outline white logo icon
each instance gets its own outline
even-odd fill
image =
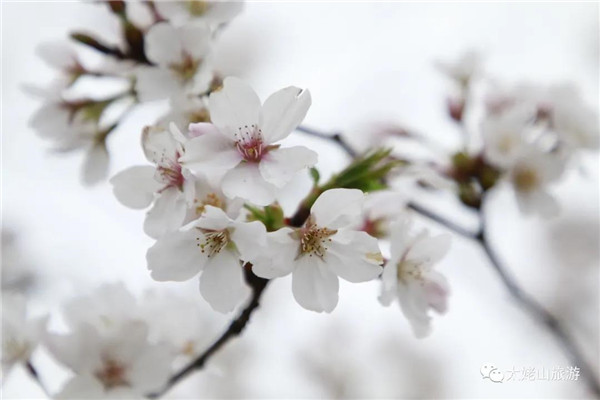
[[[481,367],[480,372],[482,376],[483,379],[488,379],[493,382],[497,383],[501,383],[502,382],[504,378],[504,374],[494,365],[489,363],[486,363]]]

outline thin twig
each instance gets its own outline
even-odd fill
[[[255,276],[251,269],[251,264],[247,263],[244,267],[247,282],[250,286],[252,290],[252,296],[250,302],[243,310],[236,319],[232,321],[227,330],[206,350],[182,369],[170,378],[164,388],[157,392],[147,395],[152,399],[158,398],[164,394],[180,381],[185,378],[193,372],[202,368],[210,358],[228,342],[241,334],[248,323],[252,314],[260,306],[260,299],[269,281],[265,279]]]
[[[305,126],[299,126],[295,129],[298,131],[312,136],[331,141],[335,143],[346,152],[349,156],[353,158],[357,157],[358,153],[343,137],[340,133],[326,134],[316,130],[309,128]]]
[[[535,319],[544,325],[555,339],[562,347],[576,367],[580,368],[582,378],[586,381],[590,389],[596,396],[600,397],[600,385],[592,368],[558,319],[543,307],[531,296],[521,289],[502,264],[494,251],[491,247],[485,231],[484,217],[479,209],[479,218],[481,222],[479,233],[474,233],[416,203],[412,202],[408,204],[409,208],[461,236],[474,240],[484,251],[491,265],[498,274],[502,282],[515,301],[528,313]],[[352,151],[347,151],[345,142],[340,142],[332,136],[310,129],[299,126],[298,130],[336,143],[349,154],[357,154]]]
[[[562,346],[575,366],[580,369],[582,378],[588,385],[590,390],[598,397],[600,397],[600,387],[593,369],[558,319],[548,311],[531,296],[522,290],[503,265],[488,241],[484,226],[481,233],[474,238],[483,249],[493,267],[509,292],[516,301],[532,316],[545,326],[552,335]]]

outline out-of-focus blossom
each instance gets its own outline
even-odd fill
[[[65,335],[49,334],[47,340],[48,348],[57,361],[70,369],[76,375],[65,384],[57,398],[64,399],[107,398],[140,398],[163,387],[171,373],[172,354],[167,346],[153,344],[148,341],[148,327],[143,321],[129,321],[119,325],[109,332],[102,333],[94,326],[87,324],[81,324]]]
[[[46,317],[31,318],[28,314],[26,299],[23,295],[11,293],[12,294],[3,294],[2,299],[2,374],[5,379],[15,364],[28,362],[33,352],[44,335],[47,319]]]
[[[179,129],[186,130],[190,123],[207,122],[211,121],[206,97],[192,96],[185,94],[180,94],[171,97],[170,102],[170,109],[168,113],[157,122],[158,126],[168,127],[172,123],[176,125]]]
[[[150,338],[153,342],[167,345],[173,349],[176,355],[186,360],[193,358],[206,349],[214,338],[214,325],[208,307],[203,308],[196,297],[189,297],[179,294],[154,290],[147,290],[140,301],[140,313],[150,328]]]
[[[558,202],[548,193],[547,189],[548,185],[557,180],[564,171],[565,161],[556,155],[551,153],[543,152],[533,146],[525,146],[517,156],[508,173],[508,179],[512,185],[516,195],[517,203],[521,211],[528,214],[537,213],[545,217],[553,216],[559,212]]]
[[[149,236],[156,238],[181,227],[187,214],[188,205],[192,203],[195,197],[196,182],[179,162],[179,158],[184,154],[184,143],[188,140],[173,124],[170,130],[147,127],[142,134],[142,144],[146,158],[155,166],[137,166],[131,167],[115,175],[110,181],[113,186],[113,191],[118,200],[126,206],[136,209],[144,209],[152,204],[152,208],[148,211],[144,225],[144,230]]]
[[[250,291],[245,281],[243,270],[240,260],[246,261],[254,258],[263,251],[266,244],[266,230],[264,225],[257,221],[246,223],[232,220],[219,208],[207,205],[201,217],[177,231],[164,235],[147,251],[148,266],[153,278],[159,281],[187,281],[202,271],[200,279],[200,292],[214,310],[225,313],[231,311],[248,296]]]
[[[456,82],[462,87],[467,87],[471,79],[481,72],[482,68],[482,58],[480,53],[476,51],[468,51],[464,53],[457,59],[453,61],[437,61],[436,65],[443,73]]]
[[[167,98],[178,95],[182,93],[200,95],[208,89],[212,80],[212,73],[207,58],[209,54],[211,42],[211,30],[205,23],[195,21],[178,28],[164,22],[154,25],[146,34],[144,38],[146,57],[157,66],[141,66],[137,73],[136,90],[139,100],[146,101]]]
[[[176,24],[181,24],[193,19],[201,19],[213,27],[229,22],[242,11],[244,5],[243,1],[211,0],[186,0],[184,1],[159,1],[155,3],[158,12],[160,16]]]
[[[331,312],[338,303],[339,277],[354,283],[368,281],[376,278],[381,272],[382,257],[376,239],[365,232],[355,230],[354,227],[360,224],[365,196],[359,189],[331,189],[321,194],[312,207],[310,215],[303,227],[296,230],[285,228],[268,234],[268,244],[267,253],[261,254],[255,259],[253,269],[256,275],[269,279],[283,276],[292,273],[292,288],[295,299],[304,308],[318,312]]]
[[[434,265],[447,253],[450,245],[450,239],[449,235],[430,236],[426,230],[416,233],[411,232],[412,222],[408,216],[404,216],[391,226],[391,258],[385,265],[382,276],[382,291],[380,300],[383,305],[388,306],[397,298],[403,313],[411,323],[414,332],[417,337],[425,337],[431,331],[429,309],[441,314],[446,313],[449,290],[445,277],[433,269]]]
[[[226,78],[222,91],[214,92],[210,95],[209,106],[212,124],[194,124],[189,128],[196,131],[197,136],[186,144],[186,153],[181,159],[182,163],[195,173],[210,176],[222,176],[222,190],[229,198],[240,197],[258,205],[268,205],[274,201],[278,190],[290,182],[296,172],[313,165],[317,162],[317,153],[302,146],[282,148],[275,144],[289,135],[302,121],[311,103],[310,92],[294,87],[289,87],[272,94],[262,106],[257,95],[247,84],[236,78]]]
[[[512,110],[497,116],[492,116],[486,119],[482,126],[482,130],[484,146],[484,155],[487,161],[493,165],[500,168],[509,168],[514,162],[515,158],[526,144],[526,131],[531,120],[528,110],[521,108],[513,108]]]
[[[407,202],[407,198],[404,194],[394,190],[382,190],[374,192],[368,194],[365,200],[361,230],[376,238],[383,238],[389,236],[389,223],[402,213],[405,212],[405,207]]]
[[[46,42],[41,44],[36,48],[36,52],[39,57],[50,66],[60,72],[57,82],[62,82],[61,86],[67,87],[76,81],[86,71],[80,62],[76,52],[74,50],[66,41],[55,41],[53,42]]]

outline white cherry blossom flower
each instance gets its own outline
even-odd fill
[[[258,205],[268,205],[274,201],[278,190],[290,182],[296,172],[313,165],[317,162],[317,154],[301,145],[282,149],[276,143],[289,135],[302,121],[311,103],[310,92],[294,87],[288,87],[273,94],[261,105],[259,98],[249,86],[239,79],[230,77],[225,79],[223,89],[210,95],[209,108],[212,124],[192,124],[190,128],[196,130],[198,136],[187,143],[185,154],[180,161],[196,174],[203,174],[209,176],[223,176],[222,190],[229,198],[240,197]]]
[[[396,298],[403,313],[411,323],[414,332],[417,337],[425,337],[431,331],[429,309],[441,314],[446,313],[449,288],[445,277],[433,269],[434,265],[447,253],[450,245],[450,237],[446,234],[432,236],[425,230],[415,234],[411,231],[412,221],[408,216],[404,216],[394,223],[391,228],[391,258],[385,265],[382,276],[382,292],[379,300],[385,306],[389,306]]]
[[[389,222],[397,217],[401,213],[405,212],[407,200],[406,195],[395,190],[381,190],[367,194],[365,201],[363,213],[363,221],[359,227],[362,231],[366,232],[372,236],[378,238],[387,237],[389,234]]]
[[[148,341],[148,327],[143,321],[129,321],[121,324],[109,333],[101,333],[93,325],[81,324],[66,335],[50,334],[47,338],[47,346],[55,359],[73,371],[75,376],[67,382],[57,397],[61,399],[104,398],[140,398],[163,387],[171,373],[172,354],[171,349],[165,346],[153,344]]]
[[[227,23],[241,12],[244,5],[243,1],[211,0],[187,0],[183,1],[160,1],[155,3],[158,13],[164,18],[175,24],[180,24],[192,19],[202,19],[214,27],[220,24]]]
[[[480,53],[473,50],[471,50],[464,53],[457,59],[453,61],[437,61],[436,65],[442,72],[462,86],[466,86],[472,78],[481,72],[482,68],[482,57]]]
[[[268,252],[255,258],[253,262],[253,270],[257,276],[269,279],[283,276],[292,273],[292,288],[295,299],[304,308],[318,312],[332,312],[338,303],[339,277],[353,283],[368,281],[376,278],[381,272],[382,257],[378,247],[377,240],[366,233],[354,229],[360,222],[363,210],[364,194],[358,189],[331,189],[321,194],[312,207],[310,214],[304,226],[298,229],[283,228],[275,232],[269,233]]]
[[[209,27],[204,23],[196,21],[177,28],[167,22],[162,22],[155,25],[145,34],[145,50],[147,58],[157,66],[141,67],[137,73],[136,90],[140,101],[147,101],[165,98],[182,93],[199,95],[208,89],[212,78],[212,74],[207,59],[210,49],[211,33]]]
[[[555,215],[559,212],[559,207],[556,201],[547,190],[547,186],[559,179],[564,170],[565,162],[559,155],[551,153],[543,152],[533,146],[525,146],[515,160],[512,166],[508,172],[508,179],[514,189],[519,208],[523,213],[530,214],[538,214],[544,217],[550,217]]]
[[[20,294],[4,294],[2,300],[2,374],[5,379],[15,364],[28,362],[31,355],[44,335],[47,321],[46,317],[31,318],[28,314],[27,305],[25,297]]]
[[[183,145],[187,139],[173,124],[170,130],[149,127],[144,130],[142,137],[142,143],[146,157],[155,166],[137,166],[131,167],[115,175],[110,181],[113,186],[113,191],[117,199],[125,206],[136,209],[144,209],[152,204],[152,208],[148,211],[144,225],[144,230],[149,236],[156,238],[170,231],[176,230],[182,226],[187,215],[188,205],[192,203],[195,196],[196,181],[182,166],[178,161],[184,151]]]
[[[104,284],[93,290],[90,294],[77,297],[66,303],[63,307],[62,313],[66,323],[71,329],[75,329],[81,325],[88,325],[94,327],[100,334],[108,334],[113,333],[126,323],[133,320],[142,320],[142,315],[139,310],[139,305],[136,299],[126,287],[121,283],[112,283],[108,284]]]
[[[493,165],[499,168],[505,169],[511,166],[518,155],[526,144],[526,132],[531,121],[531,116],[528,109],[516,107],[508,111],[497,116],[490,116],[484,122],[482,127],[484,147],[484,155],[487,161]]]
[[[224,313],[230,312],[249,295],[250,290],[245,281],[241,260],[246,261],[255,257],[266,246],[266,230],[264,225],[257,221],[248,223],[235,221],[229,218],[223,210],[207,204],[201,217],[177,231],[169,233],[160,238],[147,252],[148,267],[153,278],[158,281],[187,281],[202,271],[200,279],[200,292],[214,310]]]

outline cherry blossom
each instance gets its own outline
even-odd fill
[[[240,222],[232,220],[223,210],[207,204],[201,217],[177,231],[169,233],[160,238],[147,252],[148,267],[154,279],[160,281],[185,281],[191,279],[201,271],[200,284],[200,293],[214,310],[225,313],[231,311],[249,295],[249,288],[245,282],[242,266],[240,260],[246,261],[255,257],[263,250],[266,243],[266,228],[261,222]]]
[[[547,190],[547,186],[559,179],[564,170],[565,164],[565,160],[552,153],[543,152],[533,146],[525,146],[518,155],[515,160],[508,173],[508,179],[514,189],[518,206],[522,212],[530,214],[537,213],[544,217],[550,217],[555,215],[559,212],[559,207],[556,201]]]
[[[142,143],[146,157],[155,166],[137,166],[131,167],[115,175],[110,181],[113,186],[113,191],[117,199],[125,206],[136,209],[144,209],[152,204],[152,208],[148,211],[144,225],[145,233],[154,238],[159,237],[169,231],[175,230],[182,226],[187,214],[188,206],[194,201],[196,185],[195,181],[182,166],[178,160],[184,152],[183,145],[187,139],[173,124],[170,130],[166,130],[159,128],[146,128],[142,135]]]
[[[287,137],[302,121],[311,103],[310,92],[294,87],[288,87],[271,95],[262,106],[257,95],[247,84],[236,78],[225,78],[223,89],[210,95],[209,106],[212,124],[191,124],[190,129],[195,130],[198,136],[187,143],[185,155],[179,160],[196,174],[203,174],[209,176],[222,176],[222,190],[229,198],[240,197],[258,205],[267,205],[273,202],[278,191],[292,179],[296,172],[313,165],[317,162],[317,153],[302,146],[282,148],[275,143]]]
[[[322,193],[312,206],[310,215],[304,225],[299,229],[283,228],[268,235],[268,253],[254,258],[253,270],[257,276],[270,279],[292,274],[292,291],[297,302],[304,308],[318,312],[332,312],[338,303],[339,277],[354,283],[368,281],[376,278],[381,272],[382,257],[376,239],[364,232],[355,230],[354,227],[360,224],[365,195],[358,189],[332,189]]]
[[[118,398],[139,398],[162,387],[166,383],[171,371],[172,353],[167,346],[153,344],[148,341],[148,327],[143,321],[130,321],[120,324],[108,333],[100,333],[94,326],[84,323],[79,325],[66,335],[49,334],[47,340],[48,348],[57,361],[70,369],[76,375],[66,383],[57,397],[64,399],[99,398],[109,397]]]
[[[43,338],[47,321],[47,317],[41,317],[33,318],[28,315],[27,305],[25,297],[20,294],[4,294],[2,300],[2,373],[5,378],[7,376],[15,364],[28,362],[39,341]]]
[[[173,23],[178,24],[184,23],[191,19],[201,19],[213,26],[229,22],[242,11],[244,5],[243,1],[209,0],[187,0],[185,1],[162,1],[156,2],[156,6],[157,10],[162,17]]]
[[[198,95],[205,92],[209,87],[213,76],[207,61],[209,55],[211,39],[211,32],[207,25],[199,21],[195,21],[178,28],[168,23],[164,22],[153,25],[144,38],[146,57],[157,66],[141,66],[137,73],[136,90],[140,101],[149,101],[186,93]]]
[[[379,300],[385,306],[389,306],[396,298],[404,315],[409,319],[416,337],[423,337],[431,333],[429,309],[441,314],[445,313],[447,309],[447,297],[450,292],[445,277],[432,268],[447,252],[450,245],[450,237],[446,234],[431,237],[426,230],[416,233],[411,232],[412,222],[408,216],[403,216],[391,226],[391,258],[385,265],[382,276],[382,292]]]

